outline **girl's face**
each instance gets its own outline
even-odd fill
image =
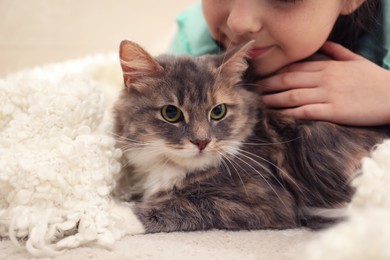
[[[227,50],[250,40],[255,40],[255,48],[249,53],[255,64],[256,72],[259,76],[268,75],[289,64],[308,57],[317,51],[327,39],[339,15],[351,13],[352,9],[346,2],[353,2],[353,0],[300,0],[203,0],[202,3],[204,15],[212,37],[218,40]]]

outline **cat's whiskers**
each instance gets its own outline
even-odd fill
[[[232,174],[229,167],[228,166],[224,159],[229,160],[229,159],[225,157],[225,155],[221,152],[217,151],[217,152],[221,157],[222,158],[221,162],[224,166],[228,172],[229,176],[232,176]],[[233,167],[236,171],[237,173],[237,169],[234,167]]]
[[[109,134],[113,136],[116,140],[130,140],[135,142],[146,143],[146,141],[144,141],[140,140],[141,137],[146,138],[144,137],[156,136],[156,134],[154,133],[147,134],[143,133],[142,135],[137,138],[139,139],[133,139],[127,136],[123,136],[112,131],[109,131]]]
[[[293,142],[297,140],[301,139],[301,137],[297,137],[289,140],[276,142],[274,142],[264,141],[264,140],[252,138],[248,138],[247,140],[251,140],[258,141],[253,143],[246,142],[242,142],[242,144],[246,145],[261,146],[268,146],[272,145],[285,144]]]
[[[107,132],[116,139],[125,139],[127,138],[123,136],[112,131]]]
[[[285,189],[284,185],[274,174],[270,169],[261,163],[257,161],[248,155],[253,155],[253,154],[244,150],[240,149],[239,149],[237,153],[237,155],[241,156],[249,160],[257,165],[271,175],[276,181],[279,185]],[[267,162],[269,163],[269,161],[259,156],[256,156],[257,158]],[[258,173],[260,172],[258,171],[257,171]],[[274,164],[273,166],[275,166]]]
[[[151,142],[147,142],[134,139],[126,138],[122,138],[122,140],[117,140],[118,143],[130,143],[142,145],[147,145]]]
[[[231,155],[227,156],[226,155],[226,159],[228,159],[228,160],[234,168],[238,176],[240,177],[241,174],[245,174],[249,175],[249,173],[247,173],[247,172],[239,163],[234,160],[235,156]],[[240,171],[235,167],[236,165],[240,170]]]
[[[230,163],[230,164],[234,169],[241,182],[245,192],[247,196],[249,196],[248,191],[247,191],[245,183],[244,183],[239,171],[238,170],[236,167],[237,166],[241,169],[243,173],[246,173],[244,169],[243,169],[241,165],[236,162],[231,158],[230,158],[228,154],[226,155],[222,155],[225,160],[226,158],[226,161]],[[230,175],[231,176],[232,176],[231,172],[228,166],[224,160],[222,160],[222,161],[227,169]]]
[[[147,144],[150,142],[143,141],[138,139],[134,139],[124,136],[122,136],[113,132],[110,132],[110,133],[115,139],[117,143],[129,143],[127,142],[143,144]],[[147,134],[149,135],[143,134],[142,137],[156,136],[154,135],[156,134]]]
[[[300,185],[289,175],[289,173],[284,170],[271,161],[264,158],[248,151],[240,149],[240,152],[264,161],[274,167],[283,174],[283,176],[287,178],[291,183],[295,185],[295,189],[296,188],[301,192],[303,191],[300,189]],[[285,188],[283,184],[279,181],[278,181],[277,177],[270,173],[280,185],[284,188]],[[250,160],[252,160],[257,163],[258,163],[256,160],[252,159]]]
[[[250,168],[260,176],[270,188],[278,198],[283,205],[288,211],[288,208],[281,197],[280,197],[278,193],[268,180],[264,177],[262,173],[252,165],[241,158],[238,156],[243,156],[244,158],[251,159],[246,156],[238,152],[235,157],[235,159],[239,160]],[[265,170],[273,176],[269,169],[259,163],[257,163],[261,168]],[[255,163],[256,161],[252,159]],[[283,185],[282,186],[284,189]]]
[[[166,151],[167,150],[162,147],[161,146],[150,143],[148,144],[129,144],[125,147],[122,147],[123,152],[124,154],[128,154],[130,152],[137,152],[138,156],[142,151],[142,155],[146,157],[153,156],[160,156],[164,154],[165,154]]]
[[[147,142],[143,142],[136,140],[129,139],[125,138],[120,138],[122,139],[116,139],[116,144],[121,145],[133,144],[134,145],[148,145],[148,143]]]
[[[123,151],[125,153],[137,151],[141,151],[146,149],[143,147],[137,146],[133,146],[129,145],[127,146],[121,147],[121,148]]]
[[[224,167],[227,171],[230,177],[232,177],[232,174],[229,167],[225,161],[226,160],[221,160],[221,164],[222,163]]]
[[[126,159],[121,161],[121,165],[122,169],[126,168],[130,166],[134,166],[134,163],[130,160],[128,159],[126,155],[130,152],[137,152],[145,150],[145,148],[139,145],[135,144],[127,143],[123,143],[126,144],[120,147],[120,148],[122,151],[122,157],[126,158]]]
[[[145,149],[145,147],[152,147],[153,145],[149,143],[144,143],[132,142],[126,141],[128,142],[117,142],[117,143],[123,151],[130,150],[130,149],[133,150],[137,149],[140,150]]]
[[[126,147],[131,148],[137,148],[146,147],[150,145],[151,144],[143,143],[136,143],[126,142],[122,142],[120,143],[116,143],[122,148]]]

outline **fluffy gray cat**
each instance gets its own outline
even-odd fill
[[[349,202],[354,192],[350,182],[359,168],[361,158],[369,154],[374,145],[382,141],[390,133],[384,128],[361,128],[341,126],[326,122],[304,121],[284,116],[277,111],[269,110],[263,105],[251,86],[247,55],[252,42],[223,55],[211,55],[199,57],[165,55],[154,58],[138,45],[124,40],[120,47],[120,57],[125,86],[114,108],[116,139],[126,158],[124,172],[114,192],[115,196],[125,201],[131,201],[134,214],[146,233],[219,229],[237,230],[246,229],[282,229],[306,226],[312,228],[319,228],[336,220],[325,212],[342,207]]]

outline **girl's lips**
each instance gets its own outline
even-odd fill
[[[248,52],[248,56],[252,59],[259,58],[257,57],[261,56],[267,52],[275,46],[273,45],[268,45],[270,46],[260,47],[256,47],[252,49]],[[239,46],[240,44],[240,42],[247,42],[245,41],[237,41],[229,40],[229,42],[228,49],[235,48]]]
[[[273,46],[268,46],[266,47],[258,48],[254,48],[249,51],[248,54],[251,59],[254,59],[260,56],[269,51],[272,47]]]

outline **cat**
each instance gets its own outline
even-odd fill
[[[129,41],[122,41],[120,48],[120,59],[124,80],[124,87],[114,107],[114,134],[125,158],[124,171],[113,193],[116,198],[130,202],[132,210],[146,233],[218,229],[235,230],[270,229],[283,229],[306,227],[315,229],[324,227],[340,219],[329,214],[329,210],[343,208],[352,198],[354,190],[350,183],[359,169],[361,157],[369,155],[371,149],[389,135],[388,127],[361,128],[342,126],[326,122],[298,120],[266,108],[254,91],[251,81],[250,61],[247,57],[253,41],[222,55],[207,55],[198,57],[162,55],[153,57],[137,44]]]

